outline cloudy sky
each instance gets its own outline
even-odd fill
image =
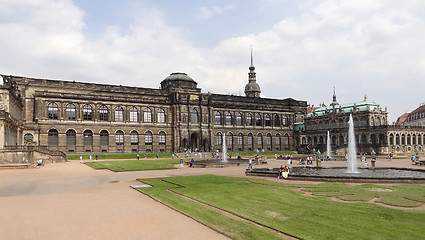
[[[214,0],[193,1],[151,0],[0,0],[0,73],[10,75],[156,88],[163,79],[173,72],[185,72],[195,80],[203,92],[244,95],[244,87],[248,80],[248,69],[250,62],[250,49],[252,45],[257,77],[263,97],[283,99],[289,97],[307,102],[316,106],[322,102],[330,104],[335,86],[339,103],[348,103],[362,100],[365,94],[371,100],[388,107],[390,123],[407,111],[412,111],[424,102],[425,76],[425,0],[349,0],[345,1],[331,0],[316,1],[300,0],[238,0],[234,1]]]

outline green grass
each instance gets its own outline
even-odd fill
[[[166,191],[168,189],[239,216],[272,228],[303,239],[421,239],[425,233],[423,222],[425,215],[425,211],[398,210],[380,206],[375,204],[352,202],[348,203],[335,202],[327,197],[313,197],[305,196],[300,192],[292,190],[293,187],[303,187],[320,194],[344,191],[344,194],[359,193],[354,195],[363,200],[369,199],[369,193],[380,193],[383,199],[407,199],[412,202],[422,202],[425,194],[425,187],[416,185],[398,185],[394,187],[373,185],[369,184],[356,186],[334,183],[330,183],[315,185],[291,185],[258,179],[235,178],[208,175],[204,176],[176,177],[163,178],[166,182],[159,178],[139,180],[154,186],[150,188],[144,188],[139,190],[176,210],[181,212],[233,239],[278,239],[282,236],[223,214],[216,210],[209,208]],[[397,200],[395,204],[409,206],[410,203]],[[392,188],[392,191],[376,191],[374,190]]]
[[[103,161],[85,162],[85,164],[95,169],[108,169],[115,172],[130,171],[151,170],[168,169],[172,169],[176,168],[171,164],[178,164],[180,159],[158,159],[156,160],[134,160],[112,161]]]
[[[106,159],[136,159],[137,157],[137,153],[118,153],[116,154],[97,154],[99,160]],[[94,158],[95,160],[96,153],[92,153],[92,154],[68,154],[67,156],[67,160],[79,160],[80,156],[83,156],[84,161],[85,160],[89,159],[89,156],[91,155],[93,160]],[[144,158],[144,154],[145,155],[149,158],[156,158],[156,153],[139,153],[140,159]],[[158,153],[159,158],[170,158],[172,157],[172,153]]]

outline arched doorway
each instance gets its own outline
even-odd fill
[[[199,150],[198,138],[198,134],[196,133],[192,133],[190,137],[190,147],[192,150],[193,151]]]

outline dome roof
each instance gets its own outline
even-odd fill
[[[197,82],[196,82],[190,77],[185,73],[175,72],[177,73],[172,73],[160,83],[162,89],[175,88],[195,89],[197,89]]]
[[[246,84],[245,88],[245,92],[250,92],[254,91],[256,92],[260,92],[260,86],[255,82],[251,82],[247,84]]]
[[[186,81],[195,82],[194,80],[185,73],[175,72],[177,73],[171,73],[168,77],[163,80],[165,81]]]

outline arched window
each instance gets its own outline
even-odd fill
[[[262,148],[263,140],[262,134],[260,132],[257,136],[257,144],[259,148]]]
[[[69,120],[75,120],[76,118],[76,108],[74,104],[70,103],[66,105],[66,119]]]
[[[378,116],[376,119],[376,125],[379,126],[381,125],[381,120]]]
[[[353,121],[354,123],[354,127],[358,127],[359,126],[359,122],[358,118],[354,118]]]
[[[100,133],[100,145],[103,146],[108,146],[109,144],[109,134],[107,130],[102,130]]]
[[[337,127],[336,120],[332,120],[331,123],[331,128],[336,128]]]
[[[130,139],[131,145],[139,145],[139,136],[137,131],[133,130],[130,134]]]
[[[265,117],[265,126],[271,126],[271,118],[269,114],[266,114]]]
[[[236,125],[238,126],[242,126],[242,114],[241,113],[237,113],[236,116]]]
[[[377,143],[377,139],[375,134],[371,134],[370,138],[370,142],[374,145]]]
[[[143,112],[144,114],[144,122],[148,122],[148,123],[152,122],[152,110],[149,108],[145,108]]]
[[[223,137],[221,132],[217,132],[216,137],[216,141],[218,146],[221,146],[222,144],[222,139]]]
[[[272,143],[272,136],[269,132],[266,136],[266,142],[267,146],[271,147]]]
[[[306,138],[304,137],[302,137],[302,144],[305,145],[306,143]]]
[[[418,134],[418,145],[422,145],[422,138],[420,134]]]
[[[85,130],[83,134],[83,138],[84,138],[83,142],[84,146],[92,146],[93,144],[93,132],[90,130]]]
[[[58,105],[55,103],[49,103],[48,106],[48,118],[51,119],[58,119]]]
[[[274,115],[274,126],[276,127],[280,127],[281,126],[280,121],[279,115],[275,114],[277,115]]]
[[[103,106],[100,106],[98,111],[99,115],[99,120],[102,121],[108,121],[109,118],[108,109],[105,105],[101,105]]]
[[[416,134],[413,134],[412,137],[412,144],[415,145],[416,145]]]
[[[75,130],[71,129],[69,129],[66,133],[66,145],[69,146],[75,146],[76,144],[76,134]]]
[[[157,122],[160,123],[165,123],[165,110],[161,108],[157,110]]]
[[[164,131],[160,131],[159,133],[158,140],[159,145],[166,145],[166,133]]]
[[[339,128],[343,128],[344,127],[344,123],[343,119],[339,119]]]
[[[323,136],[320,136],[319,139],[319,144],[324,144],[324,140]]]
[[[215,112],[215,125],[221,125],[222,123],[221,117],[221,113],[219,112]]]
[[[87,104],[83,106],[83,120],[93,120],[92,110],[92,106]]]
[[[232,114],[230,112],[226,112],[226,116],[225,125],[232,125]]]
[[[406,144],[406,138],[404,134],[402,134],[401,139],[401,144],[404,145]]]
[[[129,121],[132,122],[138,122],[138,109],[135,107],[131,107],[129,111]]]
[[[233,145],[233,134],[229,132],[229,133],[226,134],[226,144],[228,147]]]
[[[400,138],[399,134],[396,134],[396,145],[400,145]]]
[[[238,139],[237,142],[238,140],[238,145],[243,145],[243,135],[244,134],[240,133],[238,135]]]
[[[58,146],[58,131],[55,129],[50,129],[48,132],[48,145],[51,146]]]
[[[248,146],[251,146],[252,148],[253,144],[253,134],[251,133],[249,133],[247,137],[247,142]]]
[[[256,116],[256,126],[262,126],[262,119],[260,114],[258,113],[254,116]]]
[[[115,108],[115,121],[119,122],[123,122],[124,120],[124,111],[122,107],[120,106],[119,106]]]
[[[284,135],[284,139],[283,143],[285,146],[289,146],[289,136],[287,133]]]
[[[344,141],[344,137],[345,136],[341,135],[339,137],[339,145],[344,145],[345,144]]]
[[[153,141],[153,135],[151,131],[146,131],[145,134],[145,145],[152,145]]]
[[[277,146],[280,146],[281,144],[281,138],[280,134],[276,134],[275,138],[275,142]],[[305,139],[304,137],[304,141],[305,143]]]
[[[407,145],[411,145],[411,136],[409,133],[407,136]]]
[[[288,116],[286,115],[285,114],[282,118],[282,125],[284,126],[288,126],[289,125]]]
[[[33,140],[33,135],[28,133],[24,135],[24,139],[25,143],[30,142],[34,141]]]
[[[198,123],[198,111],[196,109],[192,109],[192,110],[190,114],[190,123]]]
[[[366,144],[367,143],[367,139],[366,135],[362,134],[364,135],[361,135],[361,142],[362,144]]]
[[[115,135],[116,145],[123,145],[124,143],[124,132],[121,130],[117,130],[119,131],[116,131]]]
[[[363,117],[361,117],[360,121],[360,125],[363,127],[367,126],[367,119],[364,115]]]
[[[252,126],[253,124],[252,116],[249,112],[246,116],[246,125],[248,126]]]
[[[316,147],[318,140],[317,142],[317,137],[315,137],[317,136],[313,137],[313,143]]]
[[[374,116],[373,118],[372,116],[370,122],[371,126],[375,126]]]

